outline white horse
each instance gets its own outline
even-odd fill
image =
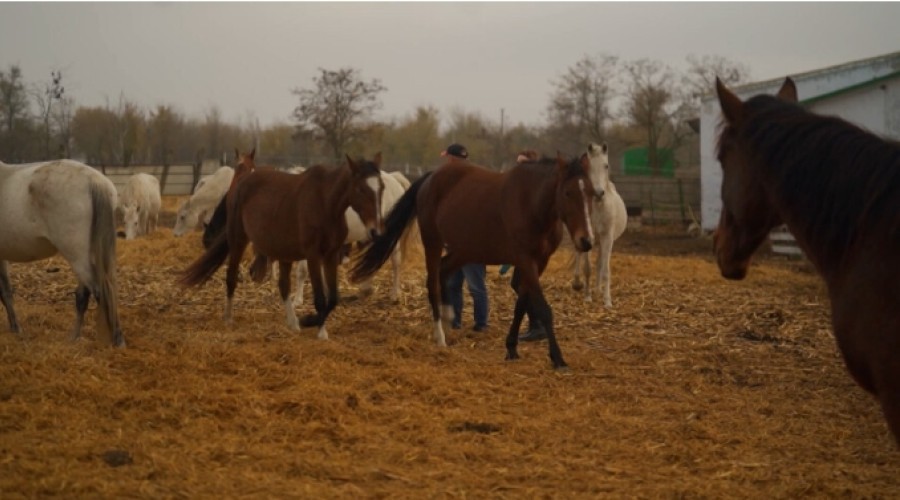
[[[611,307],[610,280],[610,258],[614,241],[623,234],[627,223],[627,214],[624,202],[609,178],[608,148],[606,143],[599,145],[592,143],[588,146],[588,154],[591,165],[590,177],[596,192],[595,204],[591,218],[595,237],[597,251],[596,270],[596,288],[598,295],[602,288],[605,307]],[[577,252],[575,257],[573,287],[577,291],[583,287],[585,291],[584,301],[591,301],[590,271],[590,261],[588,253]],[[579,271],[583,271],[584,285],[581,281]]]
[[[222,166],[214,173],[199,180],[190,198],[184,202],[177,212],[176,220],[172,235],[179,237],[197,226],[202,217],[203,223],[208,223],[215,209],[228,190],[234,175],[234,169],[228,166]]]
[[[382,209],[382,220],[384,219],[411,183],[401,172],[387,172],[381,171],[381,175],[385,188],[381,205]],[[345,243],[351,244],[369,239],[369,236],[360,218],[352,208],[348,208],[345,214],[346,221],[348,226],[348,235]],[[390,300],[395,301],[399,300],[400,280],[400,268],[402,264],[402,248],[406,244],[399,244],[391,255],[392,271],[392,285],[390,293]],[[296,288],[293,298],[293,305],[298,307],[303,305],[303,295],[304,287],[308,274],[308,270],[305,261],[301,261],[295,268]],[[373,292],[372,278],[361,283],[360,292],[362,296],[368,296]]]
[[[0,300],[6,308],[10,330],[17,334],[21,333],[13,305],[13,296],[7,269],[7,262],[29,262],[49,258],[59,253],[69,262],[79,283],[75,293],[76,319],[72,332],[72,339],[80,337],[84,315],[92,293],[98,302],[98,329],[117,346],[125,346],[118,319],[117,307],[115,210],[117,205],[117,192],[111,181],[91,167],[71,160],[58,160],[49,162],[18,165],[8,165],[0,162]]]
[[[120,203],[122,208],[126,239],[130,240],[155,231],[161,206],[160,184],[157,178],[147,173],[138,173],[130,177],[122,192]]]

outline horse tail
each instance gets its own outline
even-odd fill
[[[218,235],[205,252],[184,271],[178,281],[183,286],[196,286],[204,283],[209,280],[222,265],[225,261],[229,254],[229,246],[226,234],[223,232]]]
[[[227,213],[226,196],[222,197],[215,209],[209,223],[205,225],[202,240],[204,248],[209,249],[220,235],[224,235],[227,218]]]
[[[389,257],[403,235],[408,232],[407,228],[413,220],[417,212],[417,195],[422,185],[429,177],[432,172],[428,172],[410,186],[399,199],[389,213],[385,221],[385,232],[371,241],[366,243],[363,253],[353,265],[351,280],[355,282],[363,280],[371,276],[380,269]]]
[[[92,183],[90,189],[92,208],[92,214],[90,238],[91,258],[94,286],[92,292],[96,297],[99,312],[98,329],[114,346],[124,346],[125,342],[119,325],[118,314],[116,254],[116,236],[115,213],[116,207],[114,191],[106,190],[102,184]]]

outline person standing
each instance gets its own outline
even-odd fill
[[[461,328],[462,310],[463,302],[462,285],[465,280],[467,286],[473,302],[474,323],[473,330],[477,332],[484,331],[488,326],[489,305],[485,281],[486,271],[485,263],[467,263],[447,278],[446,287],[449,295],[448,299],[453,309],[454,317],[451,323],[451,328],[456,329]],[[466,162],[468,158],[468,151],[463,145],[455,143],[450,145],[442,152],[441,156],[446,157],[449,162]]]

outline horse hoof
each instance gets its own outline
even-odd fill
[[[584,287],[584,285],[583,284],[579,282],[574,282],[576,283],[572,283],[572,289],[576,291],[579,291],[583,289]]]
[[[515,361],[519,359],[520,359],[518,354],[516,353],[507,353],[507,354],[505,358],[506,361]]]
[[[562,365],[554,367],[555,371],[555,373],[562,374],[571,374],[571,370],[567,365],[563,363]]]

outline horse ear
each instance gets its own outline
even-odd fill
[[[382,160],[382,153],[379,151],[375,156],[373,160],[374,163],[380,168]]]
[[[237,147],[235,147],[235,162],[238,162],[240,157],[240,155],[239,151]]]
[[[255,156],[255,147],[254,147],[249,154],[249,158],[252,160],[254,160]]]
[[[346,159],[348,163],[348,165],[350,169],[354,174],[358,171],[358,167],[357,165],[348,154],[345,154]]]
[[[589,176],[591,171],[591,164],[588,155],[585,153],[583,153],[580,158],[580,163],[583,170],[585,174]]]
[[[716,81],[716,88],[721,108],[724,116],[729,123],[736,123],[740,121],[743,113],[743,104],[740,99],[725,86],[717,76]]]
[[[603,154],[608,154],[608,146],[606,142],[602,142],[604,143],[601,143],[601,150]]]
[[[794,103],[798,102],[798,98],[796,86],[792,79],[789,77],[787,77],[784,82],[782,86],[776,95],[779,98],[785,101]]]

